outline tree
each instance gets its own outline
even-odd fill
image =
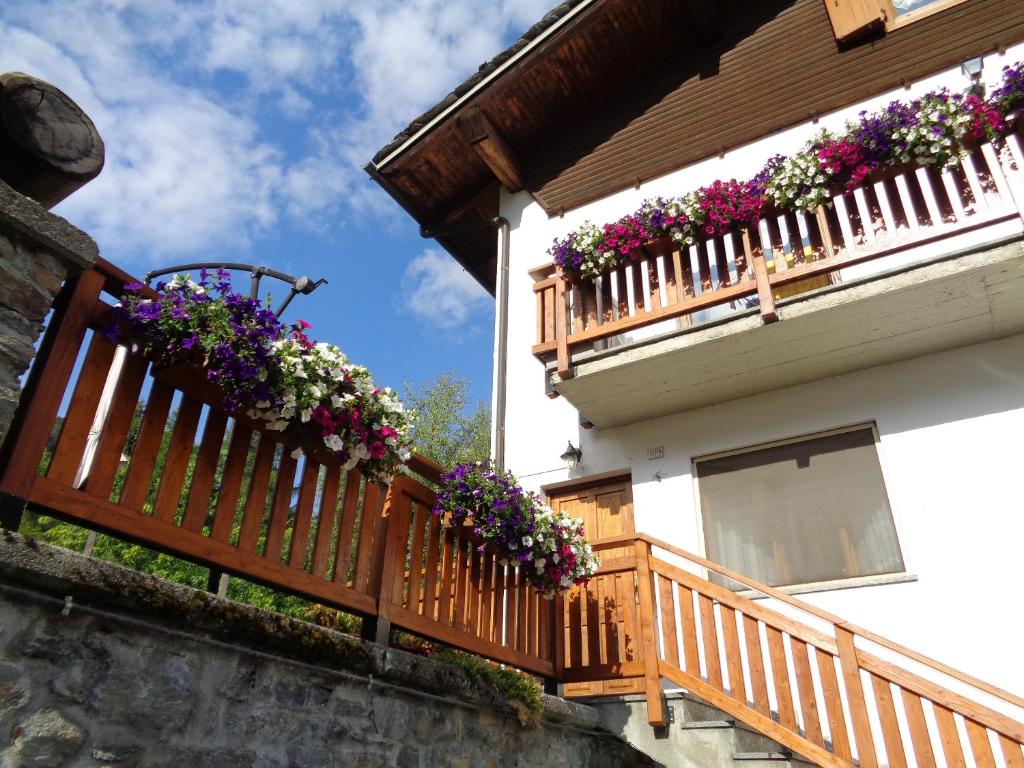
[[[407,407],[415,410],[418,415],[413,431],[414,442],[419,450],[446,468],[459,464],[488,458],[490,451],[490,418],[488,406],[482,401],[470,404],[470,383],[468,379],[458,377],[454,371],[449,371],[430,381],[422,381],[418,384],[403,383],[403,401]]]

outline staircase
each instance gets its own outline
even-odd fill
[[[611,727],[667,765],[755,767],[805,762],[830,768],[937,768],[1024,768],[1024,699],[726,568],[642,533],[596,541],[593,549],[608,554],[595,581],[556,603],[556,614],[567,630],[556,634],[556,676],[571,681],[643,678],[644,701],[596,702]],[[704,578],[710,572],[768,598],[756,601]],[[612,578],[636,582],[636,595],[613,585]],[[689,697],[665,700],[664,687],[686,691]],[[701,759],[691,759],[688,752],[709,749]],[[641,733],[645,713],[649,735]]]
[[[649,727],[646,697],[635,695],[607,698],[582,699],[600,714],[604,726],[668,768],[808,768],[813,765],[795,756],[787,748],[739,723],[724,713],[683,692],[671,692],[666,695],[665,705],[668,724],[658,728]]]

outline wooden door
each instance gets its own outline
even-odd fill
[[[594,578],[585,588],[575,588],[566,597],[567,610],[571,610],[575,600],[586,641],[580,651],[587,664],[605,664],[637,659],[639,640],[633,573],[625,573]],[[549,493],[549,503],[552,508],[583,520],[587,539],[592,541],[635,532],[630,478],[603,480],[595,484]],[[564,687],[564,696],[571,697],[632,694],[644,692],[643,678],[624,678],[610,680],[568,683]],[[602,551],[600,556],[605,559],[627,554],[627,548]]]

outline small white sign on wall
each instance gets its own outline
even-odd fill
[[[658,447],[648,448],[647,451],[647,460],[653,460],[660,459],[664,458],[664,449],[663,445]]]

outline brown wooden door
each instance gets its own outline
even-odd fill
[[[635,587],[633,574],[625,573],[594,578],[585,588],[574,588],[566,597],[567,625],[574,620],[580,623],[585,640],[575,645],[567,640],[566,647],[570,655],[566,665],[604,665],[637,659],[639,644],[638,625],[636,619]],[[590,486],[576,486],[569,490],[549,493],[549,503],[553,509],[583,519],[587,540],[592,541],[635,532],[630,478],[603,480]],[[564,695],[568,697],[618,695],[644,692],[643,678],[623,678],[598,681],[569,683],[564,686]],[[601,551],[600,556],[605,559],[627,554],[627,548]]]

